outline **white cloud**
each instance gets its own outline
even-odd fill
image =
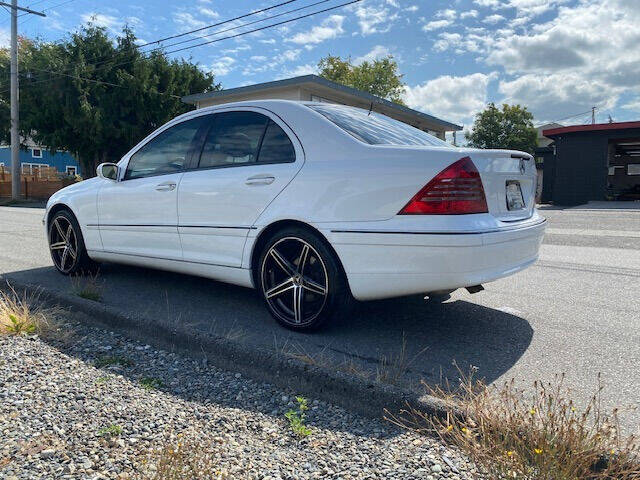
[[[97,13],[86,13],[81,15],[81,18],[84,23],[90,22],[98,26],[107,28],[111,30],[119,29],[119,28],[122,23],[117,17],[109,15]]]
[[[458,45],[461,43],[463,38],[461,34],[455,33],[446,32],[439,34],[439,39],[434,44],[434,50],[441,52]]]
[[[487,7],[495,9],[502,7],[503,5],[500,0],[474,0],[473,3],[481,7]]]
[[[335,38],[344,32],[343,26],[342,28],[345,17],[340,15],[332,15],[324,20],[319,26],[315,26],[307,32],[302,32],[297,34],[292,37],[287,39],[287,41],[299,44],[317,44],[327,40]]]
[[[10,46],[11,37],[10,30],[5,28],[0,28],[0,48],[9,48]]]
[[[620,91],[611,91],[610,87],[603,82],[591,79],[586,79],[578,74],[557,74],[547,75],[525,74],[512,81],[500,81],[499,92],[506,96],[505,101],[511,104],[519,103],[525,106],[535,114],[537,121],[551,121],[574,113],[588,110],[592,105],[596,105],[603,110],[613,108],[619,97]]]
[[[360,33],[365,36],[376,33],[383,33],[389,31],[394,21],[399,18],[398,12],[392,14],[386,6],[379,4],[357,4],[353,9],[357,17],[360,28]]]
[[[460,18],[462,19],[473,18],[477,18],[478,16],[478,11],[474,9],[468,11],[466,11],[460,14]]]
[[[312,74],[317,74],[317,69],[316,65],[312,64],[304,64],[302,65],[297,65],[294,69],[287,71],[287,76],[300,76]]]
[[[207,25],[207,23],[188,12],[182,11],[172,13],[174,22],[180,26],[182,30],[192,30],[203,27]]]
[[[390,50],[386,47],[382,45],[376,45],[366,54],[356,58],[352,62],[358,65],[366,61],[370,62],[378,59],[386,57],[391,54]]]
[[[419,10],[419,7],[416,5],[412,5],[410,6],[405,8],[404,10],[408,12],[415,12]]]
[[[298,59],[300,55],[301,51],[300,49],[291,49],[283,52],[273,57],[274,61],[279,64],[284,63]]]
[[[266,61],[268,58],[269,57],[258,55],[254,56],[251,56],[250,59],[251,61],[262,62]]]
[[[622,106],[623,109],[625,109],[638,112],[640,113],[640,96],[634,99],[623,105]]]
[[[426,32],[427,32],[448,27],[454,23],[450,20],[444,19],[441,20],[437,20],[431,21],[422,26],[422,30]]]
[[[202,15],[203,15],[212,19],[218,19],[220,15],[215,11],[209,8],[200,6],[202,7],[198,7],[198,12]]]
[[[444,9],[446,10],[441,10],[437,11],[435,15],[437,18],[441,18],[451,20],[455,20],[457,17],[457,13],[455,10],[451,9]]]
[[[210,68],[214,75],[219,76],[225,76],[233,70],[233,65],[237,62],[233,57],[225,56],[220,58],[212,64]]]
[[[505,17],[499,14],[494,14],[484,18],[482,21],[487,24],[494,25],[500,22],[505,20]]]
[[[460,123],[471,123],[474,114],[483,109],[487,102],[487,88],[491,80],[495,78],[495,74],[476,73],[466,76],[441,76],[419,85],[406,87],[405,94],[403,98],[409,107],[433,114],[441,118]]]

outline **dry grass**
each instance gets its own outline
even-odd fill
[[[102,293],[104,289],[104,282],[99,277],[99,270],[94,273],[90,273],[78,275],[71,277],[72,287],[72,292],[79,297],[98,302],[102,300]]]
[[[41,301],[38,294],[29,295],[26,292],[20,295],[9,285],[8,291],[0,290],[0,334],[17,335],[29,335],[36,334],[40,335],[46,333],[54,328],[54,321],[58,313],[58,309],[45,307]]]
[[[214,449],[206,448],[202,441],[186,440],[179,434],[177,440],[166,444],[161,448],[152,452],[139,474],[136,478],[150,480],[189,480],[202,479],[213,480],[232,479],[229,475],[218,466],[217,456]]]
[[[395,353],[391,353],[387,355],[381,355],[376,372],[376,382],[394,385],[398,385],[402,383],[405,375],[411,366],[422,354],[426,349],[422,350],[410,358],[407,352],[407,345],[404,331],[402,337],[402,341],[400,349]]]
[[[533,389],[525,391],[518,389],[512,380],[501,386],[489,387],[471,377],[463,379],[454,393],[449,387],[428,388],[430,394],[447,401],[451,405],[446,418],[436,418],[414,409],[403,411],[398,415],[387,413],[387,419],[396,424],[424,434],[436,434],[445,441],[458,447],[469,456],[494,479],[541,480],[616,479],[625,480],[640,479],[639,448],[634,437],[623,437],[619,430],[617,408],[605,414],[601,407],[602,383],[585,408],[578,408],[570,397],[570,390],[564,386],[564,376],[557,376],[553,382],[534,382]]]

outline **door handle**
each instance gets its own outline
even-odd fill
[[[258,175],[252,176],[246,179],[245,184],[248,185],[269,185],[275,181],[275,177],[266,173],[265,175]]]
[[[156,186],[155,189],[157,191],[173,191],[176,187],[176,183],[172,182],[166,182]]]

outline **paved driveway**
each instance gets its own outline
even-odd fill
[[[527,385],[537,378],[550,379],[556,373],[565,373],[578,398],[586,400],[596,387],[598,373],[602,371],[608,404],[640,406],[640,211],[625,211],[572,209],[543,211],[550,223],[539,263],[518,275],[485,285],[486,291],[473,295],[458,290],[446,304],[427,303],[419,297],[362,303],[351,316],[314,335],[293,334],[276,326],[253,291],[199,278],[124,266],[106,265],[101,270],[104,303],[124,309],[135,310],[151,319],[160,318],[215,333],[239,335],[239,340],[267,348],[278,348],[305,354],[337,364],[347,362],[374,373],[382,356],[398,355],[405,338],[407,357],[413,361],[404,380],[415,385],[422,379],[435,382],[443,376],[456,379],[455,363],[464,369],[472,365],[491,383],[514,378]],[[11,278],[67,292],[71,290],[70,281],[53,270],[41,226],[42,208],[0,207],[0,272]],[[629,412],[622,417],[628,430],[638,430],[640,416]]]

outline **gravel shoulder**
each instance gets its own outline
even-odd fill
[[[52,478],[71,479],[104,479],[147,478],[153,474],[153,451],[187,438],[214,458],[221,478],[280,479],[334,478],[463,479],[480,478],[474,466],[456,451],[434,439],[399,430],[387,422],[360,417],[335,406],[310,398],[307,422],[312,434],[300,440],[291,431],[283,414],[295,406],[295,392],[282,390],[247,379],[237,373],[222,371],[208,364],[132,341],[118,334],[72,321],[50,338],[0,336],[0,477],[7,480]]]

